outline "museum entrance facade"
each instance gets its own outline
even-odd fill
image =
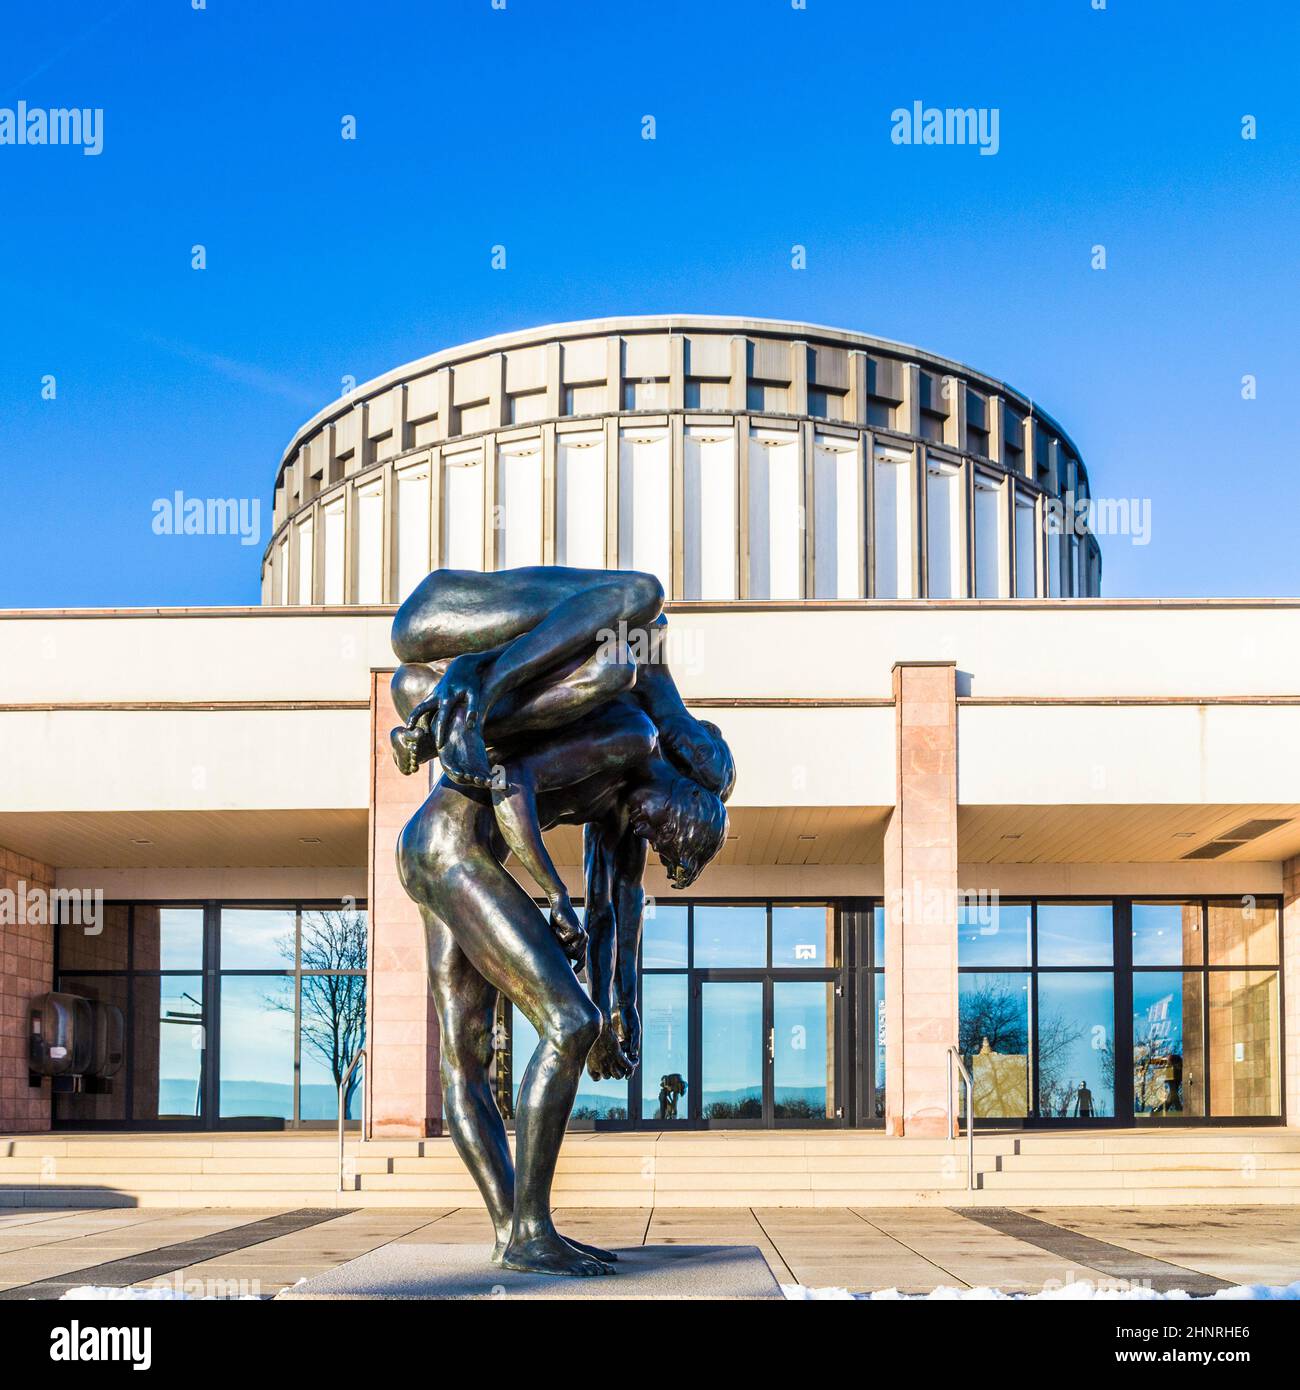
[[[883,988],[883,922],[870,900],[804,901],[698,901],[648,904],[643,935],[641,969],[642,1065],[629,1081],[594,1081],[584,1074],[571,1121],[573,1127],[629,1129],[802,1128],[884,1123]],[[511,1117],[521,1078],[537,1036],[516,1008],[501,1010],[504,1045],[498,1048],[497,1094],[503,1110]]]

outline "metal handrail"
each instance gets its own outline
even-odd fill
[[[973,1190],[974,1184],[973,1113],[973,1080],[956,1046],[950,1046],[947,1053],[948,1097],[948,1133],[951,1138],[953,1129],[953,1065],[955,1061],[966,1091],[967,1165],[967,1191]]]
[[[345,1098],[348,1084],[356,1067],[366,1056],[366,1050],[363,1046],[354,1054],[339,1084],[338,1107],[338,1193],[345,1192],[344,1181],[345,1151],[344,1147],[345,1125]],[[361,1134],[363,1141],[366,1135],[366,1094],[363,1086],[362,1097]]]

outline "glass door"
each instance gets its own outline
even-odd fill
[[[768,972],[742,977],[702,978],[696,991],[698,1045],[692,1117],[707,1127],[766,1126],[804,1127],[838,1122],[840,1114],[837,1083],[838,979],[830,974],[781,979]]]

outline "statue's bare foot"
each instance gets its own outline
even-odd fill
[[[392,750],[396,764],[403,775],[411,775],[418,770],[419,766],[433,755],[431,735],[424,729],[412,729],[402,726],[392,730],[390,735]]]
[[[493,771],[476,716],[458,712],[449,725],[438,755],[443,770],[452,781],[473,786],[489,787],[493,785]]]
[[[514,1238],[504,1253],[502,1267],[520,1272],[585,1277],[614,1273],[612,1266],[605,1262],[581,1251],[554,1232],[527,1239]]]
[[[560,1236],[565,1242],[579,1252],[590,1256],[604,1263],[616,1263],[619,1257],[616,1253],[575,1239],[568,1236]]]
[[[507,1246],[509,1237],[498,1235],[495,1240],[494,1245],[489,1258],[491,1264],[498,1266],[502,1265],[505,1250]]]

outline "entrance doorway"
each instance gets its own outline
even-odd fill
[[[844,1114],[839,1091],[838,1003],[843,986],[833,973],[778,975],[771,972],[737,974],[712,972],[698,975],[694,992],[695,1033],[698,1043],[692,1062],[694,1077],[691,1117],[706,1127],[804,1127],[838,1123]]]

